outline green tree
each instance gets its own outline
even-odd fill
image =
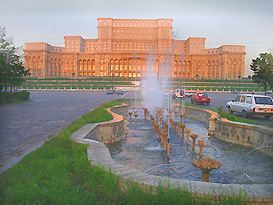
[[[252,62],[250,66],[251,67],[250,69],[254,72],[254,76],[253,74],[252,79],[255,83],[260,84],[263,86],[265,94],[266,96],[266,92],[268,88],[273,88],[273,57],[271,53],[261,53],[256,59],[252,59]]]
[[[0,27],[0,86],[1,90],[5,87],[5,90],[9,87],[11,91],[13,86],[20,86],[24,80],[23,77],[24,76],[30,75],[29,70],[24,68],[22,58],[19,54],[22,49],[21,47],[16,47],[13,43],[13,38],[10,38],[6,37],[6,33],[5,28]]]

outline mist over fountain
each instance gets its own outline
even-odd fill
[[[154,111],[156,107],[168,107],[168,99],[167,99],[165,94],[169,93],[170,87],[169,81],[170,65],[166,54],[164,58],[163,62],[159,67],[159,69],[157,70],[154,58],[156,56],[152,53],[150,53],[148,57],[147,66],[146,64],[147,69],[146,72],[142,72],[141,85],[141,95],[144,107],[148,108],[148,110],[153,111]]]

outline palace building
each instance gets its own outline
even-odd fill
[[[98,34],[97,39],[84,39],[80,36],[64,36],[65,47],[61,47],[53,46],[47,43],[25,43],[25,68],[30,69],[31,77],[79,77],[102,76],[135,77],[141,77],[151,63],[147,63],[152,61],[158,75],[164,75],[162,72],[164,66],[168,65],[170,71],[168,75],[171,77],[191,79],[193,78],[216,79],[236,79],[240,76],[244,76],[245,72],[245,46],[239,45],[223,45],[217,48],[205,49],[205,42],[206,38],[191,37],[186,40],[179,40],[173,39],[172,19],[124,19],[98,18]]]

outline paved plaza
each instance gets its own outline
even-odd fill
[[[89,92],[49,91],[30,91],[30,101],[27,102],[0,106],[0,173],[17,162],[19,160],[27,153],[35,149],[40,146],[51,137],[57,134],[61,130],[66,127],[74,121],[78,119],[81,115],[90,111],[101,105],[102,103],[112,101],[110,100],[127,97],[126,98],[134,97],[134,93],[128,93],[124,95],[106,95],[106,92]]]

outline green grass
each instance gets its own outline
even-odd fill
[[[111,172],[106,172],[101,166],[92,166],[88,160],[87,155],[87,145],[79,144],[73,142],[69,136],[78,129],[88,123],[107,121],[113,118],[104,108],[114,106],[122,103],[122,100],[110,102],[102,105],[90,113],[85,114],[77,121],[73,123],[61,132],[54,138],[45,143],[42,147],[25,156],[20,162],[7,170],[0,175],[0,204],[116,204],[211,204],[215,197],[206,197],[199,200],[195,197],[193,193],[185,187],[175,189],[171,187],[164,188],[159,186],[156,193],[152,193],[152,189],[145,191],[139,187],[139,185],[135,183],[128,184],[128,189],[124,192],[119,185],[120,178]],[[243,197],[238,198],[235,195],[228,198],[228,201],[225,196],[220,196],[219,204],[242,204],[244,201]]]
[[[140,78],[134,79],[136,78],[127,78],[113,77],[115,78],[107,77],[90,77],[74,78],[25,78],[26,80],[22,86],[22,87],[27,88],[27,87],[32,88],[34,87],[37,88],[41,87],[43,89],[47,87],[49,90],[52,86],[56,90],[59,86],[62,90],[65,86],[66,90],[72,88],[70,87],[82,89],[84,87],[87,89],[97,89],[95,88],[104,89],[102,88],[108,89],[114,87],[118,87],[135,86],[131,82],[136,80],[138,81],[142,80]],[[232,91],[239,90],[252,92],[254,89],[254,93],[264,89],[262,87],[254,83],[250,80],[209,80],[201,79],[203,80],[183,79],[183,84],[187,90],[198,90],[196,89],[203,90],[205,89],[209,91],[216,91],[217,89],[222,92],[224,88],[225,91]],[[169,80],[172,88],[181,87],[181,79],[175,78],[170,78]]]

